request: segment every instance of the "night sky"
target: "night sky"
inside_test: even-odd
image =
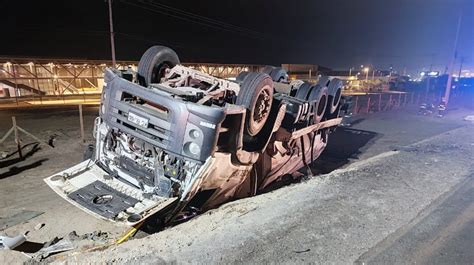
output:
[[[145,49],[151,45],[162,44],[175,49],[183,62],[254,63],[261,64],[302,63],[318,64],[336,69],[347,69],[352,66],[372,65],[380,69],[388,69],[390,65],[401,72],[405,66],[410,74],[434,64],[432,69],[443,71],[452,53],[457,22],[461,9],[463,16],[458,53],[459,58],[464,57],[466,68],[474,70],[474,0],[383,0],[281,1],[277,0],[191,1],[164,0],[153,1],[113,0],[117,60],[138,60]],[[110,59],[110,42],[108,32],[108,6],[104,0],[58,1],[40,1],[0,0],[0,23],[2,31],[0,46],[0,55],[67,58]]]

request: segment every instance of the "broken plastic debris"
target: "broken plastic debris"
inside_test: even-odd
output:
[[[44,247],[36,253],[35,252],[34,258],[35,260],[40,261],[46,258],[52,254],[53,254],[70,250],[74,249],[74,246],[70,240],[66,239],[62,239],[52,244]],[[52,242],[56,241],[57,240],[53,240]]]
[[[26,241],[26,239],[24,235],[17,235],[19,236],[12,237],[4,236],[0,236],[0,247],[6,249],[13,249],[22,244]]]

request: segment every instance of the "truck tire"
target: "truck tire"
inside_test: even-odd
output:
[[[240,90],[236,100],[236,104],[245,106],[247,109],[246,121],[244,127],[244,132],[250,136],[254,136],[258,134],[264,126],[266,121],[268,118],[272,106],[273,98],[273,81],[269,75],[262,73],[248,73],[245,77],[240,87]]]
[[[172,68],[180,63],[179,58],[175,52],[171,49],[167,47],[163,46],[153,46],[148,48],[142,56],[138,64],[137,71],[137,78],[140,85],[147,87],[152,83],[159,83],[161,79],[165,74],[166,69]]]
[[[337,110],[340,103],[342,92],[342,81],[339,79],[335,78],[330,81],[328,88],[328,106],[326,111],[328,115],[332,114]]]
[[[332,78],[328,76],[321,76],[319,79],[317,84],[321,86],[322,87],[328,87]]]
[[[249,73],[250,72],[244,71],[242,72],[241,72],[238,74],[236,78],[236,83],[237,81],[240,85],[242,83],[245,78]]]
[[[286,70],[280,67],[275,67],[271,72],[270,74],[269,74],[274,82],[283,82],[288,83],[288,74]]]
[[[264,66],[266,67],[262,68],[260,72],[263,73],[268,74],[266,75],[270,75],[272,71],[273,71],[275,67],[267,65],[268,66]]]
[[[299,87],[305,82],[301,80],[292,80],[290,83],[290,93],[289,95],[293,97],[295,97],[296,94]]]
[[[298,99],[305,101],[308,99],[308,96],[312,86],[312,84],[307,82],[305,82],[299,86],[297,91],[296,92],[295,97]]]
[[[328,102],[328,91],[327,87],[321,87],[320,85],[316,85],[312,87],[308,97],[308,101],[312,102],[311,106],[311,110],[312,114],[311,117],[310,124],[316,124],[320,122],[324,115],[325,114]]]

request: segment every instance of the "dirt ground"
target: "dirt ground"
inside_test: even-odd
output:
[[[147,237],[130,241],[106,250],[77,255],[60,255],[48,261],[141,263],[156,262],[217,262],[221,263],[290,262],[345,263],[363,260],[375,260],[383,252],[373,250],[391,236],[399,234],[419,216],[462,183],[473,173],[474,141],[473,125],[461,120],[468,112],[458,110],[443,118],[416,116],[413,111],[400,111],[355,117],[351,128],[340,128],[330,138],[328,148],[312,169],[318,175],[304,182],[284,187],[255,197],[229,203],[185,223]],[[0,234],[13,235],[29,231],[28,240],[35,242],[45,242],[56,236],[63,236],[74,230],[81,234],[100,230],[110,232],[110,238],[117,236],[125,230],[93,218],[70,205],[46,187],[42,179],[80,161],[84,146],[79,140],[77,112],[74,108],[54,111],[43,111],[42,115],[30,112],[0,112],[0,135],[9,130],[8,117],[16,114],[20,126],[43,139],[47,139],[52,134],[58,134],[55,150],[43,146],[26,160],[13,165],[5,162],[14,159],[15,155],[0,161],[0,210],[0,217],[9,217],[22,211],[43,212],[39,216],[4,229]],[[15,263],[29,260],[26,256],[14,251],[0,251],[0,261]],[[86,112],[86,131],[90,131],[96,110],[89,108]],[[45,223],[44,227],[38,230],[33,229],[39,223]],[[14,145],[9,145],[6,151],[14,151]]]

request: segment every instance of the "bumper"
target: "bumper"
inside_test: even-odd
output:
[[[175,202],[178,198],[144,198],[142,191],[111,177],[101,168],[90,160],[87,160],[50,177],[44,179],[48,186],[64,199],[75,206],[98,218],[110,221],[120,225],[130,226],[135,224]]]

